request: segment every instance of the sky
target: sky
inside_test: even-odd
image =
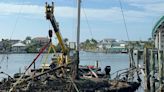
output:
[[[83,41],[93,38],[97,40],[100,40],[108,38],[114,38],[120,40],[128,40],[127,34],[128,32],[129,40],[146,40],[151,37],[152,28],[155,24],[164,14],[164,0],[120,0],[122,5],[123,12],[125,17],[125,22],[127,26],[127,33],[124,25],[123,17],[120,6],[119,0],[82,0],[81,5],[82,6],[81,11],[81,23],[80,40]],[[60,30],[63,38],[67,38],[71,41],[76,41],[77,14],[77,0],[0,0],[0,39],[4,38],[5,39],[19,39],[24,40],[27,36],[31,36],[32,38],[37,37],[48,37],[48,30],[53,28],[50,23],[45,17],[45,2],[51,3],[53,1],[55,5],[54,12],[55,17],[59,24]],[[55,35],[54,38],[56,40]]]

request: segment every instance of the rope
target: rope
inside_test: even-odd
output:
[[[49,54],[51,49],[51,44],[48,50],[48,52],[45,59],[43,63],[42,71],[41,72],[43,73],[45,67],[44,67],[47,62]]]
[[[53,49],[54,53],[56,52],[56,48],[52,43],[51,48]]]
[[[52,48],[55,53],[56,51],[53,45],[52,44],[51,42],[50,44],[50,48],[49,46],[48,52],[44,61],[43,64],[44,65],[47,63],[49,54]],[[42,67],[42,73],[44,71],[44,67]]]
[[[123,8],[121,1],[122,0],[119,0],[119,2],[121,10],[124,23],[126,33],[128,40],[129,41],[130,41],[130,37],[129,36],[126,22],[124,13]],[[132,52],[131,53],[131,48],[129,52],[130,68],[135,67],[135,64]],[[138,73],[137,74],[139,77]],[[134,75],[133,73],[132,76]],[[137,70],[136,69],[136,71],[137,71]]]

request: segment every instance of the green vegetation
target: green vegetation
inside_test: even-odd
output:
[[[34,53],[38,52],[37,49],[38,48],[34,45],[30,45],[26,48],[26,52],[29,53]]]
[[[9,40],[7,39],[2,39],[3,48],[4,52],[12,51],[11,50],[11,48],[12,46]]]
[[[88,39],[85,41],[81,43],[81,48],[85,50],[95,50],[97,47],[98,42],[94,39],[92,38],[93,39]]]

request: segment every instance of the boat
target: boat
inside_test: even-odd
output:
[[[51,22],[53,29],[53,30],[49,30],[49,36],[50,40],[40,51],[31,63],[27,68],[24,73],[17,73],[12,77],[4,78],[0,83],[0,91],[3,92],[9,91],[10,92],[133,92],[138,89],[139,85],[140,87],[140,82],[127,81],[128,77],[124,77],[124,80],[118,77],[122,75],[121,74],[115,79],[109,79],[111,67],[108,64],[105,69],[105,73],[98,73],[101,69],[97,66],[79,66],[79,37],[77,41],[77,46],[73,46],[71,45],[69,49],[66,46],[62,39],[62,37],[59,30],[59,26],[57,22],[53,13],[54,13],[54,4],[52,1],[52,5],[46,3],[46,18]],[[62,49],[60,53],[56,53],[52,59],[51,63],[49,64],[43,64],[41,68],[35,68],[35,62],[38,58],[44,51],[47,47],[52,45],[52,36],[54,30],[55,35],[56,34],[57,38]],[[80,6],[81,0],[78,0],[78,16],[80,16]],[[80,17],[78,17],[78,25],[77,30],[79,31],[80,29]],[[32,65],[34,65],[34,69],[29,70]],[[28,74],[27,71],[31,71]],[[78,33],[79,36],[79,32],[76,33]],[[76,47],[78,48],[73,48]]]

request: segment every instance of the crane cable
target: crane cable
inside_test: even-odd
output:
[[[129,38],[128,29],[127,29],[127,24],[126,24],[125,15],[124,15],[123,7],[121,2],[121,0],[119,0],[120,8],[121,8],[122,16],[123,17],[124,25],[125,26],[126,33],[129,42],[130,41],[130,37]],[[130,68],[135,67],[136,68],[136,66],[135,66],[135,62],[133,57],[132,54],[133,54],[132,52],[133,52],[131,48],[129,51],[131,52],[129,52]],[[139,74],[138,72],[137,69],[136,69],[137,75],[139,80],[140,79]],[[132,66],[133,65],[133,66]],[[131,66],[132,66],[132,67]]]
[[[123,7],[121,1],[122,0],[119,0],[119,2],[121,10],[122,16],[124,23],[126,33],[128,41],[130,41],[130,39],[128,31],[126,22],[125,17],[124,10],[123,12]],[[129,58],[131,62],[132,61],[130,65],[131,68],[132,65],[136,65],[135,64],[132,54],[132,50],[130,48],[129,52],[130,50],[129,54]]]
[[[122,0],[119,0],[119,2],[120,6],[123,19],[125,28],[128,41],[130,41],[130,39],[128,31],[126,22],[124,13],[123,8],[121,1]]]
[[[85,9],[82,3],[82,9],[87,23],[88,27],[90,33],[92,38],[94,38],[93,35],[92,29],[89,22],[87,15],[85,11]],[[101,60],[103,59],[101,57],[98,53],[97,55],[100,59]]]
[[[93,38],[93,35],[91,27],[89,23],[88,18],[85,11],[84,7],[82,7],[86,20],[90,33],[92,38]]]

